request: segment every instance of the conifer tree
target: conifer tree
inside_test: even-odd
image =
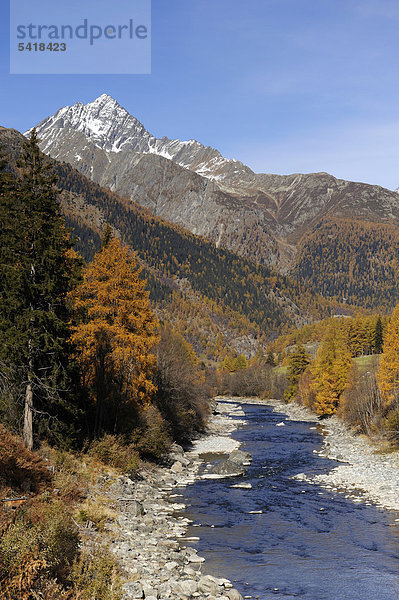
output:
[[[352,365],[351,355],[343,327],[332,322],[320,347],[314,364],[312,370],[316,392],[316,396],[314,407],[317,413],[321,416],[327,416],[335,413],[338,407],[340,398],[346,387],[349,375]]]
[[[397,305],[388,324],[384,338],[383,351],[381,356],[377,373],[377,379],[383,401],[385,408],[396,407],[399,397],[399,305]]]
[[[109,243],[113,237],[113,231],[111,225],[108,223],[106,223],[105,227],[102,233],[101,246],[103,248],[105,248]]]
[[[289,365],[288,370],[288,376],[289,386],[285,392],[284,396],[289,402],[296,394],[300,377],[304,372],[310,363],[310,358],[302,344],[297,344],[294,351],[289,355],[288,360]]]
[[[226,356],[221,366],[222,370],[232,373],[237,371],[244,370],[248,367],[248,364],[245,355],[241,354],[237,356],[231,355]]]
[[[269,351],[266,361],[266,365],[267,364],[273,367],[275,366],[275,362],[274,353],[271,351]]]
[[[245,370],[248,366],[248,364],[246,358],[244,354],[239,354],[241,355],[238,355],[235,361],[236,372],[237,371],[242,370]]]
[[[103,431],[115,432],[129,429],[138,407],[147,405],[155,389],[151,377],[156,357],[150,352],[158,340],[157,331],[158,323],[149,307],[149,294],[145,289],[146,281],[140,278],[141,269],[137,265],[135,257],[115,238],[111,238],[85,270],[83,281],[72,294],[78,322],[73,326],[71,341],[75,347],[81,370],[82,380],[94,408],[94,417],[91,429],[96,437]]]
[[[381,354],[383,346],[383,330],[382,321],[380,316],[379,315],[375,326],[374,341],[375,354]]]
[[[55,417],[58,409],[65,404],[65,392],[69,385],[67,373],[68,355],[67,346],[69,315],[67,301],[67,294],[73,283],[71,245],[58,205],[55,178],[39,148],[35,129],[24,146],[22,155],[18,165],[21,171],[21,178],[7,179],[6,188],[1,195],[2,226],[0,233],[0,358],[9,366],[18,366],[21,381],[25,382],[24,420],[23,435],[25,444],[30,450],[33,446],[33,422],[35,415],[46,413],[51,418]]]
[[[237,369],[236,358],[231,354],[226,356],[221,366],[222,370],[226,371],[230,373],[234,373]]]

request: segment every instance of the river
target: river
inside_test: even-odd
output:
[[[321,427],[309,422],[288,420],[269,406],[242,404],[246,421],[231,435],[242,443],[240,448],[251,453],[253,460],[246,476],[233,479],[202,479],[184,489],[185,515],[194,522],[186,535],[201,537],[193,544],[206,559],[202,572],[230,579],[244,597],[265,600],[275,598],[313,600],[399,600],[399,514],[347,499],[344,493],[329,491],[323,488],[291,478],[298,473],[314,474],[327,472],[337,464],[314,453],[322,444]],[[252,484],[252,489],[230,488],[237,480]],[[222,457],[213,456],[207,458],[214,461]],[[286,426],[276,426],[283,421]]]

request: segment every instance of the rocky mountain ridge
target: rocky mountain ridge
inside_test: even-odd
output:
[[[92,102],[64,107],[37,125],[42,150],[56,159],[66,161],[99,184],[135,201],[149,209],[155,214],[168,219],[238,254],[286,272],[294,267],[298,243],[302,236],[327,216],[341,218],[346,217],[381,223],[399,222],[399,199],[396,192],[377,186],[341,180],[325,173],[283,175],[257,174],[239,161],[224,158],[216,149],[204,146],[195,140],[183,141],[155,137],[134,117],[106,93]]]
[[[57,176],[62,211],[77,243],[77,248],[88,261],[100,246],[100,237],[105,223],[109,223],[120,238],[134,249],[144,270],[153,303],[161,320],[169,322],[193,344],[199,354],[214,358],[219,357],[225,347],[233,348],[249,357],[255,355],[259,347],[276,334],[294,325],[298,326],[331,312],[333,305],[320,298],[310,290],[302,290],[297,284],[273,269],[241,257],[172,223],[155,216],[148,210],[90,180],[66,162],[48,159]],[[0,127],[0,147],[2,152],[10,157],[10,166],[14,170],[25,138],[15,130]]]

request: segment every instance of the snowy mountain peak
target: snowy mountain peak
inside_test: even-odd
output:
[[[89,102],[84,106],[87,112],[96,112],[103,113],[109,110],[114,110],[128,114],[126,110],[112,97],[106,94],[103,94],[91,102]],[[77,104],[81,104],[79,101]]]
[[[150,134],[140,122],[108,94],[104,93],[94,100],[84,105],[80,102],[63,108],[37,125],[38,136],[42,140],[41,148],[55,158],[61,157],[69,145],[75,149],[77,155],[81,156],[80,147],[85,142],[78,134],[83,134],[92,144],[108,153],[133,152],[143,154],[154,154],[168,159],[187,169],[194,171],[203,176],[215,180],[222,186],[232,176],[235,181],[244,174],[252,178],[254,174],[250,169],[237,161],[226,159],[215,149],[204,145],[192,139],[188,141],[172,140],[166,137],[159,139]]]
[[[80,102],[60,109],[57,113],[41,122],[37,127],[38,134],[42,142],[43,151],[49,152],[54,143],[60,136],[64,138],[67,133],[73,131],[81,132],[97,146],[108,152],[119,152],[127,145],[131,150],[129,142],[131,139],[152,138],[140,122],[132,116],[110,96],[103,93],[101,96],[85,105]],[[25,135],[29,134],[28,130]]]
[[[105,103],[109,103],[120,106],[119,105],[119,104],[114,98],[109,95],[105,93],[100,95],[100,96],[90,103],[91,105]]]

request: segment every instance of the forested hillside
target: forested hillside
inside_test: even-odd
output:
[[[208,314],[213,331],[225,338],[225,346],[234,339],[251,334],[249,345],[255,347],[251,340],[268,339],[292,326],[330,313],[334,306],[324,301],[312,291],[267,267],[239,257],[225,249],[219,249],[212,243],[151,215],[148,211],[87,179],[68,164],[51,161],[57,175],[62,207],[68,223],[77,239],[77,248],[89,261],[99,246],[100,235],[105,223],[110,223],[118,235],[136,251],[148,277],[152,300],[167,315],[167,308],[173,291],[176,299],[180,294],[180,305],[195,305],[195,312]],[[24,139],[18,132],[2,129],[0,133],[0,143],[11,154],[14,165]],[[204,331],[195,332],[193,327],[190,333],[194,342],[197,332],[201,338]],[[172,320],[177,321],[178,314],[173,313]],[[206,346],[199,349],[207,353]]]
[[[386,311],[392,310],[399,298],[399,263],[398,259],[399,235],[397,226],[385,223],[374,223],[352,219],[327,219],[318,224],[312,231],[304,236],[299,246],[299,251],[293,274],[304,286],[314,287],[324,297],[370,309]]]

